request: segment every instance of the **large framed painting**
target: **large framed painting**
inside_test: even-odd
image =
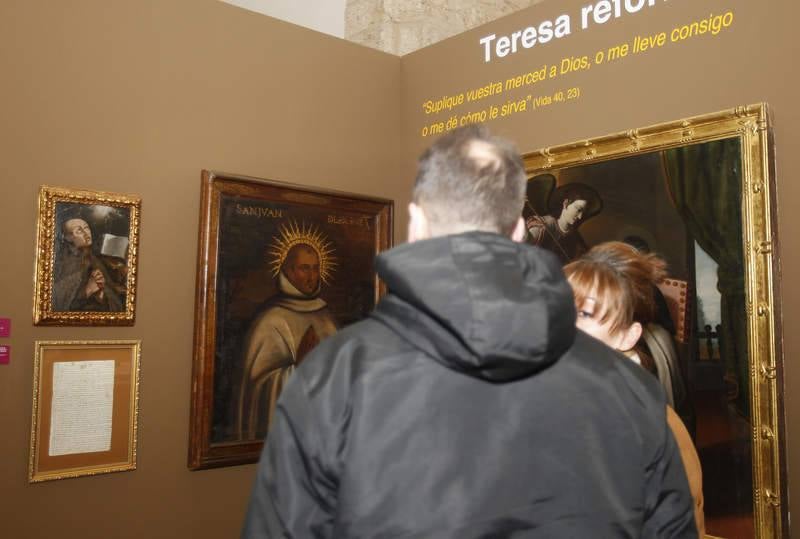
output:
[[[39,192],[34,303],[33,317],[35,325],[134,325],[135,309],[139,222],[141,202],[139,196],[42,186]]]
[[[374,255],[392,246],[393,201],[206,171],[202,175],[202,202],[199,240],[189,462],[191,470],[257,462],[280,391],[294,370],[323,338],[368,315],[384,291],[373,268]]]
[[[671,334],[672,348],[656,373],[668,398],[692,434],[702,465],[707,533],[723,537],[781,537],[787,527],[782,384],[782,358],[774,177],[767,105],[759,104],[536,151],[524,156],[529,179],[524,216],[528,231],[527,241],[554,252],[565,264],[593,246],[608,240],[626,241],[641,250],[657,253],[667,262],[669,275],[656,293],[664,308],[653,329]]]

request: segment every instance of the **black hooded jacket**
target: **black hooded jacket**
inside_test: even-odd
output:
[[[377,257],[377,270],[390,290],[370,317],[323,341],[299,367],[283,391],[261,460],[242,535],[246,538],[525,538],[696,537],[692,500],[680,456],[665,419],[665,399],[655,378],[575,328],[574,298],[557,260],[550,253],[488,233],[472,232],[402,245]]]

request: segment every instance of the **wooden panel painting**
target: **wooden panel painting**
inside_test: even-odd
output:
[[[382,292],[372,264],[376,254],[390,245],[392,203],[388,201],[205,172],[203,210],[198,267],[198,293],[190,467],[199,468],[256,461],[280,392],[296,367],[321,340],[349,324],[365,317],[373,308]]]

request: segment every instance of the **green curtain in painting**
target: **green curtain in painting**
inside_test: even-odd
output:
[[[739,138],[731,138],[672,149],[664,152],[668,187],[677,210],[697,243],[718,265],[718,289],[721,295],[721,307],[720,354],[729,374],[734,375],[738,384],[737,407],[749,419],[749,384],[747,338],[747,324],[744,283],[741,206],[741,151]]]

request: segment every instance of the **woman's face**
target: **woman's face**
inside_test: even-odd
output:
[[[595,299],[591,297],[587,297],[583,303],[577,310],[576,327],[615,350],[621,350],[621,346],[624,335],[623,331],[612,332],[611,326],[613,322],[613,318],[609,317],[603,322],[600,321],[601,315],[596,305]]]
[[[587,200],[578,199],[570,202],[567,200],[564,201],[561,218],[564,224],[573,229],[581,220],[587,205]]]

